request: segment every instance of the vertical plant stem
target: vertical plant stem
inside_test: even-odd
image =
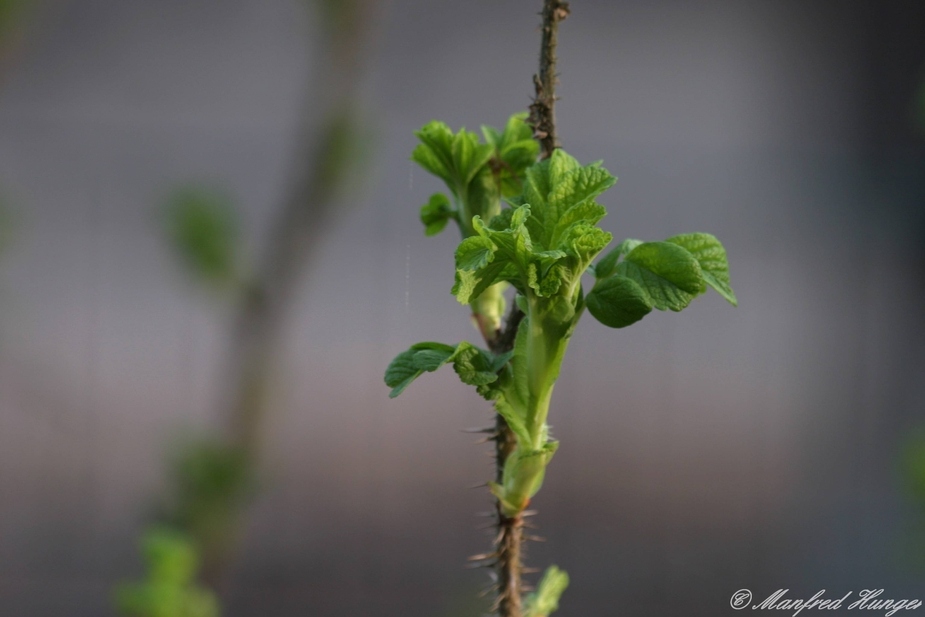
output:
[[[542,35],[538,74],[534,76],[535,97],[530,109],[529,123],[533,126],[534,136],[541,144],[541,158],[548,158],[558,145],[555,121],[556,54],[558,23],[569,15],[569,4],[560,0],[544,0],[542,15]],[[523,531],[523,516],[508,517],[503,514],[500,503],[496,501],[497,525],[496,570],[498,593],[495,604],[499,617],[522,617]],[[516,447],[515,436],[501,415],[496,415],[496,482],[502,483],[505,463]],[[513,348],[516,332],[525,314],[514,305],[510,313],[505,328],[492,340],[487,342],[494,353],[506,353]]]
[[[559,145],[556,132],[555,112],[555,88],[557,81],[556,67],[557,59],[556,55],[558,28],[559,22],[567,18],[570,10],[568,2],[560,0],[544,0],[542,15],[542,35],[539,65],[539,73],[534,76],[535,97],[530,109],[530,115],[528,122],[534,127],[534,137],[541,143],[541,158],[548,158]]]
[[[523,533],[523,519],[519,516],[511,518],[504,515],[499,500],[496,504],[497,527],[498,533],[496,540],[496,569],[498,592],[496,603],[498,614],[504,617],[520,617],[521,613],[523,557],[522,553]],[[499,413],[496,417],[496,434],[495,438],[496,458],[496,483],[502,483],[504,464],[516,447],[516,439],[512,431]]]

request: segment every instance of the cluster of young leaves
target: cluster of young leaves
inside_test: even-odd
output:
[[[503,131],[487,126],[480,127],[485,142],[480,141],[477,134],[462,129],[454,134],[446,124],[434,120],[415,133],[421,141],[410,157],[426,170],[444,181],[450,194],[434,193],[421,209],[420,216],[427,236],[438,234],[451,219],[456,222],[463,238],[476,235],[472,223],[474,216],[490,219],[500,213],[502,197],[510,197],[520,192],[526,169],[535,162],[539,147],[532,137],[532,129],[525,122],[526,112],[512,115],[508,120]],[[506,285],[500,284],[485,289],[470,302],[474,320],[487,341],[499,331],[507,305],[503,294]]]
[[[481,126],[484,144],[476,133],[462,129],[455,134],[444,122],[432,121],[415,133],[421,142],[413,152],[411,158],[426,170],[444,181],[453,199],[442,193],[434,193],[421,209],[420,218],[425,227],[425,235],[432,236],[442,231],[450,219],[457,222],[464,237],[473,235],[471,224],[472,216],[492,217],[500,211],[500,198],[512,196],[520,191],[520,181],[526,168],[535,162],[538,152],[538,143],[532,139],[532,131],[525,121],[527,113],[518,113],[510,117],[503,131],[487,126]]]
[[[214,593],[194,583],[199,567],[199,554],[192,541],[182,533],[168,527],[155,527],[148,530],[142,538],[141,549],[147,565],[147,576],[143,582],[122,584],[115,590],[115,602],[120,612],[127,617],[219,617],[219,605]]]
[[[607,212],[594,199],[617,180],[598,164],[581,167],[576,160],[561,150],[556,150],[550,158],[535,164],[526,170],[523,194],[508,201],[515,207],[507,209],[487,223],[477,214],[472,220],[475,236],[463,240],[456,251],[456,280],[452,291],[461,303],[467,303],[490,285],[503,281],[511,283],[522,297],[557,298],[552,304],[559,321],[568,321],[575,312],[574,298],[581,276],[596,255],[613,239],[611,235],[595,225]]]

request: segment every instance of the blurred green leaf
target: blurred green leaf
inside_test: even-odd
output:
[[[14,31],[20,23],[29,5],[32,4],[32,0],[0,0],[0,44],[2,44],[7,35]]]
[[[181,533],[168,527],[154,527],[146,532],[142,540],[142,551],[148,564],[150,578],[155,581],[177,585],[182,585],[190,582],[199,566],[199,560],[196,551],[188,537]]]
[[[451,205],[448,197],[441,193],[434,193],[430,198],[427,204],[422,206],[420,212],[420,220],[425,225],[425,236],[432,236],[437,234],[442,231],[450,219],[458,220],[458,215]]]
[[[194,543],[184,534],[170,527],[156,526],[145,531],[141,544],[148,567],[147,576],[142,582],[121,584],[115,589],[114,600],[118,611],[129,617],[218,617],[220,612],[218,601],[212,592],[196,584],[194,580],[199,567],[199,555]]]
[[[226,542],[240,508],[253,490],[254,482],[251,463],[243,450],[216,441],[202,440],[187,444],[175,459],[173,473],[176,489],[173,522],[184,529],[204,547],[220,549]]]
[[[653,308],[648,296],[638,283],[630,278],[615,274],[604,279],[599,280],[586,298],[586,303],[590,313],[603,324],[612,328],[621,328],[631,325],[646,316]]]
[[[240,241],[238,220],[230,199],[219,191],[195,187],[185,187],[178,190],[170,197],[166,212],[166,223],[167,235],[183,264],[195,276],[212,284],[224,286],[240,280],[239,245]]]
[[[555,566],[550,566],[546,571],[535,593],[528,597],[527,604],[526,617],[546,617],[557,610],[560,597],[568,586],[569,580],[567,573]]]
[[[907,439],[902,450],[901,464],[907,492],[921,504],[925,505],[925,431],[920,431]]]

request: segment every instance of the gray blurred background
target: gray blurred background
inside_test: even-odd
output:
[[[925,4],[913,1],[718,2],[575,0],[560,35],[559,131],[563,145],[583,163],[599,159],[621,180],[601,199],[611,213],[601,224],[617,236],[657,239],[688,231],[712,231],[727,246],[739,309],[710,294],[681,314],[653,314],[629,330],[613,331],[588,318],[579,326],[554,397],[550,420],[562,445],[536,503],[544,544],[530,544],[528,565],[559,564],[573,577],[559,615],[727,615],[732,592],[749,587],[761,598],[782,587],[806,594],[885,587],[887,597],[925,597],[925,572],[909,559],[911,530],[924,515],[904,499],[896,461],[905,434],[925,420],[925,249],[925,137],[916,131],[915,96],[925,79]],[[225,188],[238,202],[251,252],[259,253],[291,169],[293,131],[312,60],[313,12],[293,0],[48,0],[32,18],[0,76],[0,189],[16,216],[0,265],[0,615],[81,617],[111,614],[111,585],[142,572],[135,541],[164,485],[164,454],[177,434],[208,430],[217,419],[231,311],[187,279],[164,241],[157,212],[173,185],[194,180]],[[260,495],[251,507],[226,616],[458,616],[478,614],[473,595],[486,583],[486,572],[462,569],[466,558],[489,545],[476,513],[490,508],[488,492],[466,488],[491,477],[489,451],[459,429],[487,423],[491,409],[448,370],[423,378],[399,399],[389,400],[381,375],[392,356],[418,340],[478,340],[464,309],[451,297],[453,233],[425,239],[416,210],[440,184],[408,161],[417,128],[434,117],[458,126],[501,125],[510,113],[528,107],[539,42],[537,2],[393,0],[381,9],[363,92],[376,137],[369,143],[367,179],[342,208],[315,250],[287,331],[287,349],[266,431]]]

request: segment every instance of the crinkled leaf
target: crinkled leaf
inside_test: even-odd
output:
[[[510,227],[504,230],[497,230],[485,226],[480,217],[473,217],[473,228],[478,235],[463,241],[457,251],[457,262],[456,279],[452,292],[460,303],[467,304],[494,283],[509,280],[519,287],[524,286],[517,279],[519,273],[525,271],[532,251],[532,244],[524,223],[530,212],[529,206],[521,206],[510,214]]]
[[[455,254],[456,266],[457,269],[473,271],[486,266],[494,260],[495,246],[491,240],[485,237],[479,236],[473,236],[463,240],[458,247]]]
[[[608,277],[613,273],[620,258],[624,256],[638,246],[644,241],[633,239],[625,239],[600,260],[594,267],[594,273],[597,279]]]
[[[452,155],[455,175],[458,183],[463,187],[467,185],[490,159],[493,153],[493,147],[488,144],[479,144],[478,137],[473,133],[462,129],[453,137],[452,148]]]
[[[453,140],[453,133],[445,123],[437,121],[431,121],[415,133],[421,142],[412,153],[411,159],[433,174],[443,179],[448,184],[453,185],[453,173],[454,169],[452,152]]]
[[[695,296],[701,292],[703,284],[700,265],[694,257],[685,249],[675,244],[666,242],[645,242],[636,247],[626,255],[625,259],[616,266],[616,273],[633,279],[648,295],[654,307],[663,310],[670,309],[677,312],[686,307]]]
[[[549,184],[550,189],[560,184],[568,173],[579,168],[580,164],[575,158],[560,148],[553,151],[553,154],[548,158],[549,164],[548,172]],[[548,194],[550,190],[545,191]]]
[[[451,205],[449,199],[443,193],[434,193],[430,198],[427,204],[422,206],[420,212],[420,220],[425,226],[425,236],[432,236],[442,231],[450,219],[456,218],[456,212]]]
[[[527,204],[531,206],[531,218],[525,223],[534,241],[544,249],[555,249],[573,224],[583,222],[596,224],[606,213],[603,207],[592,202],[594,198],[612,185],[617,179],[600,166],[580,166],[577,160],[558,148],[550,158],[536,164],[526,170],[523,195],[510,200],[514,205]]]
[[[462,129],[454,135],[451,129],[443,122],[431,121],[415,133],[421,142],[412,153],[411,158],[425,169],[443,179],[454,193],[458,195],[467,190],[469,184],[489,161],[495,149],[489,144],[480,144],[476,134]]]
[[[561,220],[569,209],[592,200],[614,184],[617,179],[601,167],[584,167],[575,169],[567,174],[555,183],[547,199],[548,214],[547,219],[556,220],[556,226],[547,232],[554,242],[556,237],[567,228],[569,224],[562,224]],[[603,213],[593,223],[603,217]]]
[[[524,191],[522,196],[515,200],[518,205],[526,203],[533,207],[533,217],[542,225],[546,207],[546,201],[550,188],[549,169],[550,159],[545,159],[528,168],[525,173]]]
[[[614,275],[607,278],[599,280],[585,299],[588,310],[600,323],[613,328],[622,328],[630,325],[640,320],[651,311],[653,307],[648,295],[633,279],[618,275]]]
[[[726,252],[723,246],[715,236],[705,233],[692,233],[673,236],[665,241],[682,247],[692,254],[700,265],[704,281],[731,304],[737,307],[737,299],[731,287],[728,262]]]
[[[570,208],[559,218],[553,236],[553,243],[564,235],[573,224],[580,223],[585,223],[593,225],[599,222],[607,213],[604,207],[592,201],[585,201]]]
[[[505,208],[497,215],[491,218],[487,227],[492,230],[499,231],[503,231],[510,228],[513,214],[515,208]]]
[[[391,387],[390,398],[395,398],[412,382],[425,371],[434,371],[445,363],[452,356],[456,349],[452,346],[433,342],[424,342],[413,345],[407,350],[397,355],[387,368],[384,379],[387,386]]]
[[[387,369],[384,378],[386,385],[392,388],[389,397],[394,399],[412,382],[424,372],[432,372],[451,361],[454,365],[454,369],[464,384],[478,386],[480,394],[492,399],[494,393],[484,388],[498,379],[497,373],[503,367],[509,356],[505,355],[497,356],[463,341],[455,346],[432,342],[417,343],[395,357]]]
[[[493,284],[507,280],[505,273],[509,272],[508,268],[510,264],[508,260],[502,257],[477,270],[469,270],[457,269],[454,283],[451,292],[461,304],[469,304]]]
[[[595,226],[584,223],[578,223],[571,227],[567,236],[563,239],[562,246],[578,259],[578,265],[576,269],[579,273],[584,271],[590,263],[613,239],[611,234]]]
[[[501,189],[502,197],[511,197],[521,192],[524,170],[535,163],[539,150],[539,144],[532,137],[532,129],[525,121],[528,113],[522,112],[513,115],[509,118],[503,132],[489,126],[482,126],[481,130],[487,144],[491,147],[493,160],[490,169],[494,186]]]
[[[454,369],[462,382],[468,385],[478,386],[484,386],[494,382],[498,379],[497,372],[501,367],[496,367],[493,354],[469,344],[461,343],[454,357]]]

